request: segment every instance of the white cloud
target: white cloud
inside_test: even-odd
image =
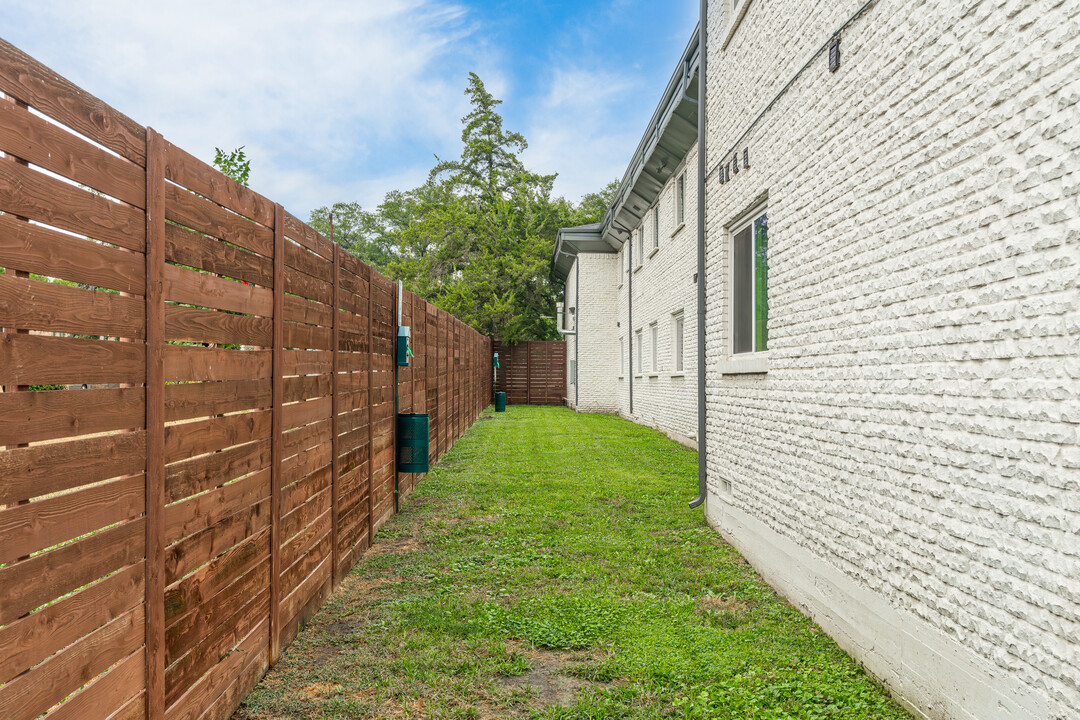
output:
[[[620,113],[634,96],[643,94],[639,81],[632,76],[566,66],[554,71],[544,98],[533,117],[527,135],[531,144],[525,156],[527,165],[534,170],[546,173],[559,172],[554,192],[575,201],[588,192],[597,192],[613,179],[621,178],[644,129],[644,119],[637,128],[636,117],[625,117]]]
[[[8,0],[0,11],[0,19],[16,32],[7,35],[11,41],[83,87],[202,158],[209,159],[215,146],[230,149],[244,144],[253,162],[253,187],[269,196],[300,207],[293,211],[304,213],[313,206],[349,197],[335,180],[357,165],[371,163],[386,181],[417,175],[378,159],[401,141],[430,145],[430,153],[456,146],[467,102],[462,93],[466,66],[471,58],[467,40],[476,29],[463,6],[440,0],[414,0],[273,2],[192,0],[149,4],[132,0],[53,0]],[[379,178],[353,183],[356,189],[374,187]]]

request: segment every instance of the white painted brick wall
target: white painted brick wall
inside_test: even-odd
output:
[[[618,255],[582,254],[577,259],[567,281],[567,308],[573,305],[568,301],[575,298],[578,271],[580,273],[580,301],[576,301],[575,320],[567,325],[577,328],[578,335],[568,336],[568,361],[574,359],[577,350],[578,388],[568,385],[568,403],[581,411],[615,413],[619,411],[617,366],[619,362],[617,300],[617,286],[619,279]]]
[[[616,412],[638,422],[661,430],[688,444],[696,444],[697,424],[697,290],[695,285],[697,234],[697,147],[691,150],[645,218],[644,258],[638,258],[635,239],[633,268],[628,269],[626,245],[617,255],[581,254],[565,283],[568,307],[575,290],[576,272],[581,268],[581,337],[569,339],[569,358],[573,358],[575,340],[580,342],[578,407],[583,411]],[[676,370],[674,356],[674,317],[680,312],[683,317],[683,370]],[[684,223],[677,228],[675,210],[675,182],[685,168]],[[630,339],[636,330],[643,330],[643,371],[638,373],[635,361],[638,351],[635,346],[631,357]],[[657,370],[652,371],[650,324],[657,324]],[[659,209],[659,244],[654,248],[652,212]],[[629,323],[629,272],[633,273],[633,325]],[[633,413],[630,408],[630,374],[633,367]],[[570,404],[574,405],[574,391],[569,388]]]
[[[752,166],[721,186],[714,175],[707,182],[707,427],[710,517],[738,516],[831,572],[840,581],[910,621],[911,633],[928,639],[904,656],[901,639],[870,647],[844,641],[903,699],[930,718],[1080,718],[1080,36],[1080,1],[880,0],[843,33],[841,69],[833,75],[821,54],[736,148],[748,147]],[[728,3],[714,0],[709,14],[708,165],[711,170],[794,74],[864,0],[753,0],[725,50]],[[721,374],[729,347],[728,248],[730,222],[766,196],[769,221],[769,366],[765,374]],[[987,685],[985,694],[971,691],[973,680],[950,676],[943,659],[938,677],[910,678],[923,652],[930,668],[954,646]],[[776,577],[795,597],[829,593]],[[730,533],[734,542],[751,542],[749,525],[740,521]],[[767,577],[784,565],[762,554],[757,561]],[[853,610],[845,619],[857,632],[874,630]],[[843,616],[843,601],[834,598],[831,611]]]

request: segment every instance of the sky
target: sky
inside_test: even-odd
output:
[[[574,201],[622,176],[697,23],[698,0],[158,0],[3,0],[0,4],[0,36],[100,99],[209,163],[217,146],[227,151],[242,146],[251,160],[251,187],[304,219],[315,207],[353,200],[373,210],[389,191],[422,185],[435,161],[460,156],[461,118],[470,110],[464,92],[470,71],[476,72],[501,104],[505,129],[521,132],[530,144],[522,159],[531,171],[558,174],[554,192]]]

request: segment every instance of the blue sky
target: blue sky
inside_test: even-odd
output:
[[[422,184],[435,157],[456,157],[460,150],[460,119],[469,109],[463,93],[469,71],[477,72],[502,105],[506,128],[523,133],[531,145],[524,158],[531,170],[559,174],[555,192],[573,200],[621,176],[697,22],[698,0],[274,0],[192,0],[151,3],[140,0],[4,0],[0,5],[0,36],[76,83],[204,160],[212,160],[214,148],[245,146],[252,161],[251,186],[305,219],[312,208],[337,201],[356,201],[373,209],[388,191]]]

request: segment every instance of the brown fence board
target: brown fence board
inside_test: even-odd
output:
[[[36,273],[51,278],[58,278],[116,291],[142,295],[145,287],[145,268],[142,254],[119,248],[115,248],[65,234],[17,219],[12,215],[0,215],[0,266],[13,270]]]
[[[129,609],[143,597],[143,564],[139,563],[128,567],[73,594],[43,609],[19,619],[0,629],[0,645],[8,650],[0,659],[0,684],[6,683]]]
[[[68,81],[5,41],[0,40],[0,91],[36,108],[55,120],[74,129],[94,141],[141,166],[145,166],[145,142],[146,130],[129,118]]]
[[[166,184],[166,219],[187,227],[200,233],[214,237],[267,257],[273,257],[273,233],[266,227],[235,214],[204,198],[175,185]]]
[[[0,40],[0,90],[26,103],[0,103],[0,148],[15,160],[0,167],[0,521],[0,718],[68,720],[223,720],[314,612],[420,478],[396,472],[395,383],[400,411],[430,413],[432,461],[437,461],[465,431],[490,398],[490,341],[410,292],[401,296],[403,322],[413,328],[410,366],[396,368],[397,286],[293,216],[78,89]],[[32,384],[65,384],[69,389],[29,392]]]
[[[230,279],[215,276],[174,265],[166,265],[165,270],[165,300],[251,315],[271,316],[273,311],[272,290]]]
[[[498,390],[507,393],[507,402],[511,404],[563,405],[566,398],[566,344],[561,341],[530,341],[517,344],[495,343],[494,351],[499,353],[501,366],[498,372]]]
[[[165,233],[166,259],[170,262],[197,268],[268,287],[273,286],[273,267],[270,259],[236,246],[227,244],[197,232],[170,223],[166,226]]]
[[[0,150],[74,181],[121,200],[140,209],[145,207],[145,171],[139,165],[115,156],[10,102],[2,102],[0,106]]]
[[[142,299],[128,297],[17,277],[12,274],[2,274],[0,278],[0,327],[99,336],[112,336],[138,339],[145,335],[145,308]]]
[[[272,227],[274,220],[274,206],[272,202],[230,178],[171,143],[165,141],[165,177],[171,181],[190,189],[216,203],[265,226]]]
[[[144,215],[138,208],[115,202],[17,163],[0,163],[0,210],[132,250],[142,252],[145,240]]]
[[[0,385],[142,383],[145,378],[144,344],[36,335],[3,331],[0,335]]]
[[[142,514],[144,507],[144,479],[141,474],[28,503],[16,505],[0,510],[0,535],[6,540],[0,547],[0,564],[8,564],[18,559],[108,526],[132,519]]]

